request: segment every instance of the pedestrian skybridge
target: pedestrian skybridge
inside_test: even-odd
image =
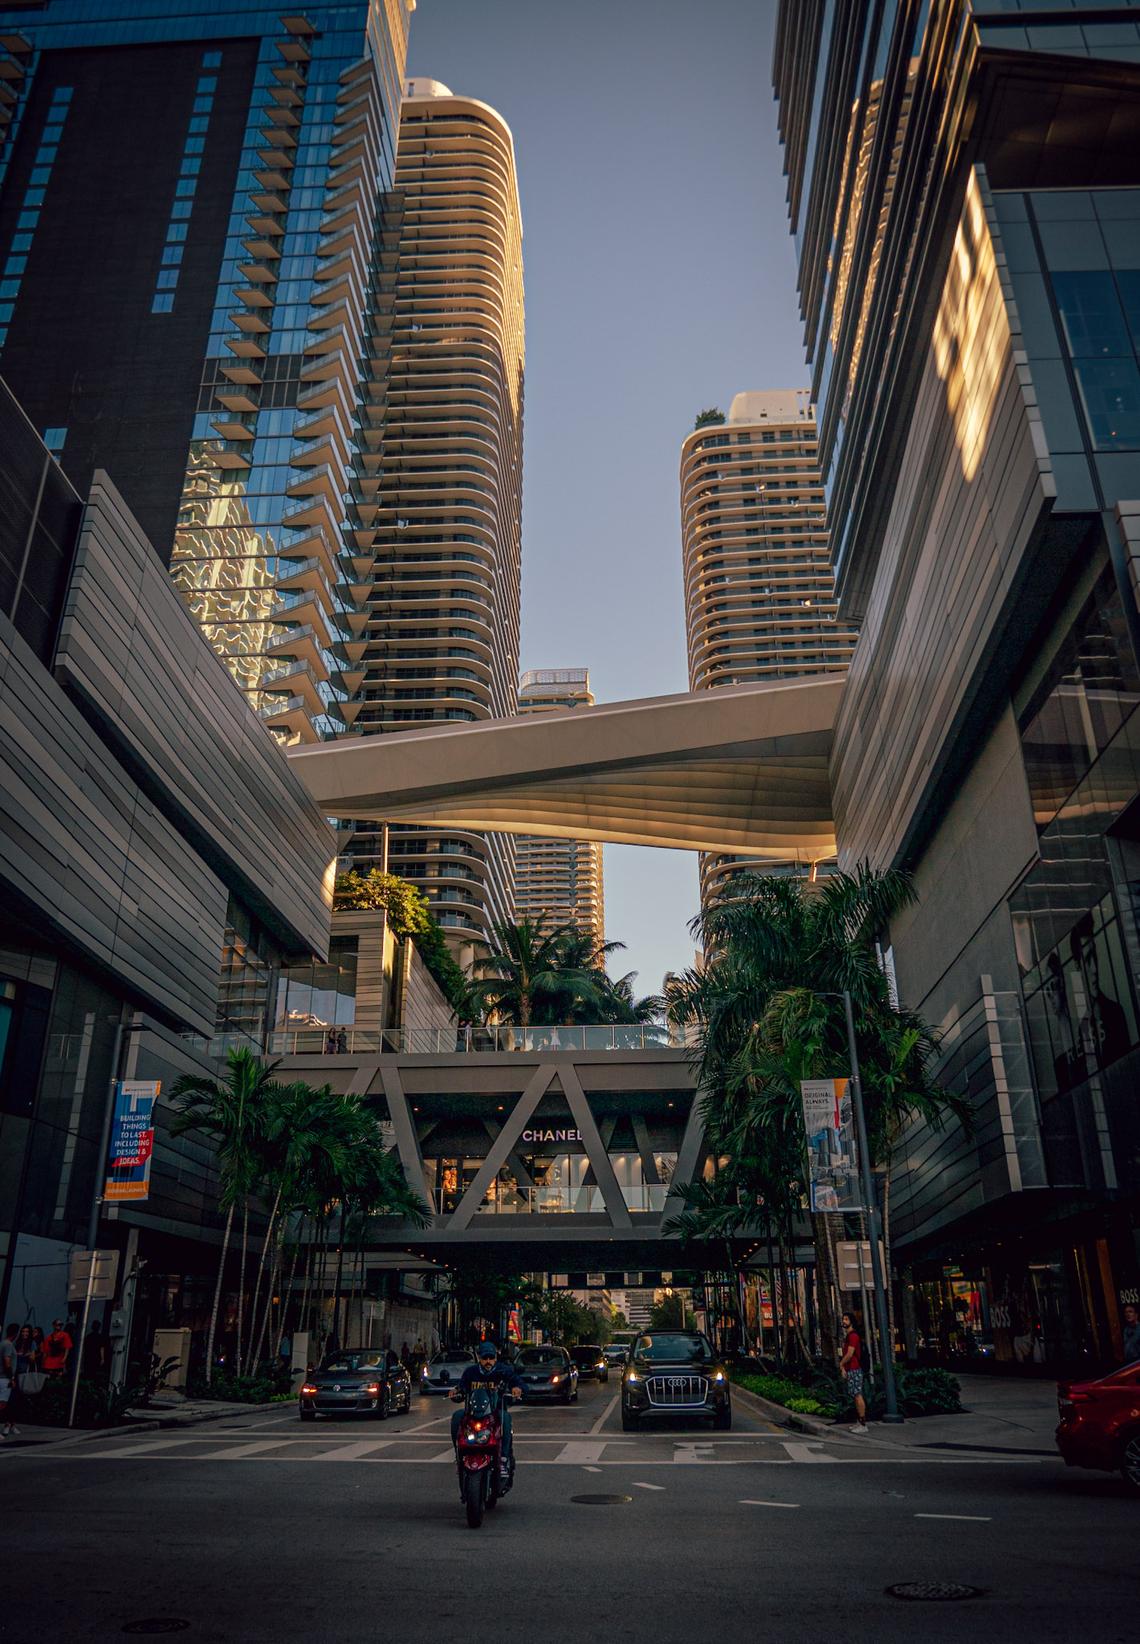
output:
[[[832,732],[845,676],[821,675],[463,725],[422,728],[389,735],[356,737],[288,749],[290,762],[324,812],[332,816],[702,850],[811,862],[829,859],[836,850],[828,771]]]

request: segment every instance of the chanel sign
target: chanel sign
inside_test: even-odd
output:
[[[565,1128],[527,1128],[522,1131],[521,1140],[525,1143],[582,1143],[581,1130]]]

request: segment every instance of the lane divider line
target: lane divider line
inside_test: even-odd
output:
[[[742,1498],[739,1504],[770,1508],[776,1508],[798,1510],[801,1504],[760,1500],[748,1498]]]

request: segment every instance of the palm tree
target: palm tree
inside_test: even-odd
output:
[[[911,1116],[940,1121],[963,1106],[936,1087],[928,1072],[934,1037],[920,1019],[893,1006],[875,941],[915,895],[909,877],[893,869],[879,875],[863,865],[852,873],[837,873],[813,885],[799,878],[748,874],[737,877],[693,925],[708,955],[704,970],[671,979],[667,994],[670,1021],[698,1024],[700,1089],[711,1146],[729,1157],[739,1198],[751,1208],[761,1200],[783,1238],[790,1238],[792,1217],[803,1194],[804,1144],[799,1091],[801,1078],[845,1074],[848,1060],[843,1006],[833,995],[851,992],[874,1163],[883,1161],[884,1150]],[[825,1356],[834,1347],[834,1321],[831,1316],[831,1228],[825,1217],[813,1217],[819,1279],[821,1335]],[[700,1224],[700,1206],[693,1206],[693,1225]]]
[[[219,1183],[219,1206],[226,1214],[206,1346],[206,1383],[212,1380],[214,1343],[220,1306],[225,1265],[231,1239],[234,1210],[239,1200],[246,1204],[260,1172],[258,1145],[271,1101],[275,1064],[264,1064],[245,1047],[231,1049],[227,1055],[227,1076],[224,1081],[207,1079],[197,1075],[182,1075],[172,1088],[171,1098],[178,1111],[171,1128],[175,1135],[196,1129],[213,1140]],[[239,1289],[239,1343],[241,1324],[241,1302]],[[244,1248],[242,1282],[244,1286]]]
[[[490,953],[476,960],[469,990],[471,1003],[479,1013],[526,1028],[534,1024],[551,1025],[564,1019],[567,997],[592,998],[596,992],[596,981],[590,969],[567,962],[565,944],[575,927],[568,924],[549,927],[543,915],[533,920],[527,917],[492,924],[494,947]]]

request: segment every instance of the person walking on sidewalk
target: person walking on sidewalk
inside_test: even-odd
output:
[[[845,1313],[842,1318],[844,1337],[840,1366],[845,1378],[847,1393],[854,1403],[857,1419],[852,1431],[857,1434],[866,1434],[868,1430],[866,1423],[866,1405],[863,1393],[862,1341],[851,1314]]]
[[[15,1347],[15,1340],[19,1328],[14,1324],[8,1326],[4,1339],[0,1343],[0,1437],[8,1438],[18,1432],[10,1418],[11,1405],[14,1398],[17,1359]]]
[[[1135,1304],[1129,1303],[1123,1306],[1123,1340],[1124,1364],[1127,1365],[1140,1360],[1140,1309]]]
[[[74,1344],[73,1339],[61,1319],[57,1319],[53,1321],[51,1334],[47,1336],[43,1346],[42,1368],[48,1376],[61,1375],[67,1371],[69,1360]]]

